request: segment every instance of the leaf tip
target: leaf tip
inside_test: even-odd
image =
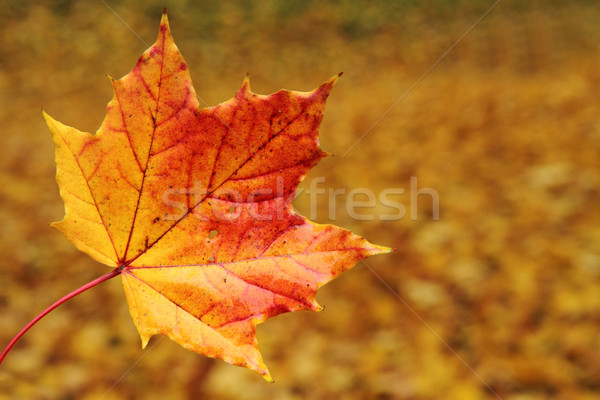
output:
[[[249,73],[247,73],[244,78],[243,82],[240,89],[239,88],[238,94],[243,95],[250,93],[250,82]]]
[[[42,114],[48,126],[52,129],[52,125],[56,122],[50,115],[46,113],[44,109],[42,107]]]
[[[160,23],[160,33],[169,32],[170,30],[167,13],[166,10],[166,6],[163,10]]]
[[[268,383],[273,383],[274,381],[267,367],[264,363],[259,352],[258,354],[258,358],[254,359],[250,359],[246,360],[243,364],[236,364],[245,367],[257,373],[265,379]]]
[[[260,373],[263,378],[268,382],[270,383],[274,383],[274,381],[271,375],[268,370],[264,370],[264,372]]]
[[[151,335],[142,334],[144,335],[140,335],[142,343],[142,349],[145,349],[147,346],[151,337]]]
[[[323,101],[328,97],[330,92],[337,81],[342,74],[343,73],[340,73],[335,75],[322,84],[312,92],[318,95],[323,97]]]
[[[374,253],[372,254],[385,254],[395,252],[397,251],[397,248],[390,248],[392,247],[374,245],[375,249]]]
[[[333,86],[337,81],[343,74],[343,72],[340,72],[329,79],[325,84],[325,85],[329,85]]]

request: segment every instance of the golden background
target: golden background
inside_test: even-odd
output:
[[[382,204],[361,212],[374,220],[352,220],[345,207],[346,194],[338,197],[335,222],[377,243],[398,248],[396,253],[366,259],[371,270],[361,263],[321,290],[316,298],[327,308],[321,313],[301,312],[279,316],[258,327],[259,345],[276,383],[270,384],[250,371],[192,353],[156,336],[144,352],[129,314],[119,279],[111,280],[79,296],[52,312],[22,338],[0,366],[0,399],[404,399],[494,399],[493,391],[503,399],[598,399],[600,388],[600,10],[595,1],[501,1],[436,65],[437,60],[487,11],[493,1],[267,1],[261,2],[105,1],[140,38],[136,37],[102,1],[2,1],[0,11],[0,348],[38,313],[65,294],[109,271],[73,246],[48,224],[64,216],[55,180],[54,148],[40,108],[65,123],[93,133],[99,126],[112,93],[106,74],[118,78],[127,73],[157,34],[162,7],[167,7],[173,36],[187,62],[199,97],[209,106],[230,99],[250,72],[253,92],[267,94],[280,89],[311,90],[338,72],[344,71],[329,100],[321,129],[321,147],[334,154],[311,171],[302,187],[323,176],[322,189],[370,188],[376,194],[387,188],[405,188],[405,194],[393,198],[407,207],[406,217],[384,222],[380,216],[394,211]],[[420,195],[416,219],[410,217],[410,176],[417,176],[419,188],[432,188],[440,195],[440,219],[433,220],[431,198]],[[329,198],[319,196],[316,221],[328,223]],[[300,212],[309,215],[308,197],[303,193],[295,203]],[[346,155],[347,150],[370,128],[363,140]],[[397,101],[385,118],[371,126]]]

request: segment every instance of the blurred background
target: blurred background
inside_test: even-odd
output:
[[[325,177],[324,189],[368,188],[376,194],[388,188],[405,188],[405,194],[389,197],[407,207],[405,218],[384,222],[379,216],[391,212],[380,204],[372,210],[373,220],[358,221],[347,215],[345,194],[337,197],[335,222],[376,243],[398,248],[394,254],[369,258],[366,263],[388,284],[389,289],[362,263],[319,291],[318,301],[326,307],[322,313],[300,312],[278,316],[257,327],[260,347],[276,383],[269,384],[252,372],[189,352],[171,341],[154,337],[145,353],[129,314],[119,279],[109,281],[59,307],[27,333],[0,366],[0,399],[364,399],[494,399],[490,388],[503,399],[599,399],[600,392],[600,9],[596,1],[502,1],[346,155],[347,151],[494,3],[488,0],[366,1],[149,1],[143,2],[104,0],[149,46],[156,39],[162,8],[167,6],[173,36],[188,64],[199,97],[210,106],[231,98],[249,72],[254,93],[268,94],[279,89],[311,90],[338,72],[344,71],[329,100],[321,129],[321,147],[334,154],[314,168],[306,180]],[[109,270],[79,251],[48,223],[62,219],[63,207],[55,181],[54,149],[40,107],[58,120],[92,133],[99,127],[112,92],[106,74],[118,79],[130,70],[146,47],[102,2],[3,0],[0,12],[0,349],[32,318],[57,299]],[[417,218],[410,218],[410,176],[418,177],[418,188],[432,188],[439,194],[440,220],[433,220],[431,197],[419,196]],[[319,196],[315,221],[329,223],[329,200]],[[309,215],[308,197],[301,195],[295,204],[300,213]],[[454,355],[439,337],[480,376],[481,380]]]

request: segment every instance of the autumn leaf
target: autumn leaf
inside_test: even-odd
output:
[[[115,95],[108,105],[106,117],[96,134],[85,133],[62,124],[44,113],[55,142],[58,183],[66,214],[63,220],[53,225],[83,252],[115,269],[99,282],[120,274],[132,317],[145,347],[152,335],[163,334],[190,350],[254,370],[268,380],[272,379],[258,351],[255,326],[282,312],[322,309],[314,299],[317,289],[369,255],[388,252],[388,248],[376,246],[340,227],[312,223],[291,210],[297,184],[326,153],[319,148],[318,131],[326,100],[338,75],[309,93],[282,90],[268,96],[253,94],[247,77],[233,99],[213,107],[200,109],[187,67],[172,38],[166,15],[162,16],[158,41],[140,57],[134,69],[121,80],[111,80]]]

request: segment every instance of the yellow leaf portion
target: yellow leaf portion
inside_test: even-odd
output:
[[[57,168],[57,181],[65,207],[65,219],[52,225],[58,229],[81,250],[100,262],[114,267],[118,266],[118,258],[116,254],[114,243],[107,230],[100,211],[102,199],[97,193],[93,193],[89,181],[94,178],[96,167],[93,162],[81,156],[90,146],[98,146],[98,140],[93,136],[64,125],[53,119],[44,112],[44,116],[53,135],[55,147]]]
[[[209,357],[219,358],[229,363],[246,367],[258,373],[268,381],[272,380],[259,352],[255,335],[255,325],[260,321],[253,319],[245,323],[234,323],[217,330],[175,304],[171,300],[162,295],[156,295],[156,291],[146,283],[131,274],[122,274],[122,279],[131,314],[142,340],[142,344],[145,349],[150,338],[156,334],[162,334],[167,336],[184,347]],[[232,332],[237,337],[232,341]],[[195,280],[202,279],[197,277],[192,275]]]

